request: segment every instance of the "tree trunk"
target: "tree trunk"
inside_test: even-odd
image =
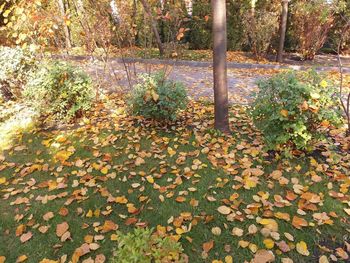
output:
[[[287,25],[288,9],[288,0],[282,0],[282,10],[280,28],[280,33],[279,46],[276,61],[281,63],[283,59],[283,55],[285,39]]]
[[[214,88],[215,114],[215,128],[223,132],[227,133],[229,132],[228,109],[228,101],[227,78],[227,36],[226,13],[226,0],[211,0],[213,16],[213,66]]]
[[[62,18],[62,23],[65,40],[65,47],[69,49],[72,47],[71,42],[69,29],[64,18],[66,17],[65,5],[64,0],[57,0],[58,5]]]
[[[5,81],[1,81],[0,84],[0,93],[5,102],[9,101],[15,98],[14,97],[14,96],[9,87],[9,84]]]
[[[153,16],[151,12],[151,10],[147,2],[147,0],[141,0],[141,2],[143,6],[146,13],[150,19],[151,20],[151,24],[152,30],[155,36],[158,47],[160,54],[160,56],[162,56],[164,55],[164,51],[160,36],[158,31],[156,22],[154,20]]]

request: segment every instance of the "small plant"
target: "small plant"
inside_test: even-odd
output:
[[[30,72],[35,68],[35,62],[33,54],[31,52],[24,50],[20,48],[0,47],[0,96],[4,101],[8,101],[15,98],[20,96],[23,88],[26,83],[28,77]]]
[[[315,72],[301,73],[290,72],[277,75],[269,79],[260,81],[258,85],[260,89],[253,104],[252,115],[254,123],[262,132],[269,149],[280,150],[311,150],[315,142],[322,138],[323,133],[331,126],[340,124],[341,117],[338,105],[333,97],[336,91],[331,85],[324,80]]]
[[[175,120],[178,112],[186,107],[187,103],[187,95],[184,86],[180,83],[167,80],[164,73],[156,73],[158,74],[148,75],[147,74],[141,75],[141,82],[135,86],[130,95],[129,104],[133,114],[142,116],[158,120]]]
[[[42,65],[30,78],[24,92],[25,99],[42,115],[51,115],[57,120],[70,121],[76,117],[80,117],[83,113],[91,108],[93,98],[94,94],[90,77],[86,73],[71,65],[60,62],[53,62]]]
[[[181,244],[174,240],[169,237],[161,237],[156,233],[152,234],[152,230],[148,229],[137,228],[133,232],[125,234],[118,232],[118,247],[116,251],[115,256],[111,262],[114,263],[149,263],[153,262],[157,263],[178,262],[187,262],[186,256],[182,252],[183,250]]]

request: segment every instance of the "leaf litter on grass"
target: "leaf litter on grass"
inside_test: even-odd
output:
[[[69,130],[38,131],[34,134],[26,135],[0,157],[1,186],[1,206],[6,207],[0,214],[6,223],[1,228],[1,259],[5,262],[85,262],[103,262],[111,257],[118,241],[116,230],[126,232],[135,227],[151,227],[159,235],[166,235],[181,242],[191,262],[232,262],[232,257],[239,262],[272,262],[278,260],[284,262],[305,262],[337,259],[345,261],[349,258],[349,216],[350,202],[349,155],[339,150],[335,150],[333,144],[320,145],[321,156],[308,156],[290,160],[282,158],[273,161],[265,150],[260,133],[254,129],[244,107],[234,105],[230,110],[230,123],[233,135],[225,136],[213,131],[213,106],[199,102],[192,102],[176,123],[165,125],[130,116],[122,99],[113,98],[115,108],[107,109],[100,104],[81,127]],[[333,138],[341,149],[345,138],[338,130]],[[18,252],[14,252],[13,247],[18,247]]]

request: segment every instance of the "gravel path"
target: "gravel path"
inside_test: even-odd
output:
[[[133,85],[136,83],[136,75],[140,73],[155,72],[159,70],[167,70],[170,79],[183,82],[187,88],[189,96],[195,99],[205,98],[206,100],[213,101],[213,75],[211,67],[198,67],[180,66],[158,65],[139,63],[129,63],[128,66]],[[228,69],[228,83],[229,99],[230,103],[248,104],[251,99],[252,93],[257,90],[256,81],[277,72],[276,70],[262,69]],[[111,61],[105,69],[103,63],[98,61],[93,62],[85,61],[76,62],[98,82],[102,87],[110,92],[120,91],[127,92],[129,88],[128,80],[124,64],[117,61]]]

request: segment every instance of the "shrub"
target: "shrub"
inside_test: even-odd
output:
[[[254,12],[254,17],[250,12],[246,12],[243,17],[244,37],[244,42],[250,46],[252,51],[257,58],[260,58],[266,55],[271,44],[274,36],[278,30],[278,21],[279,17],[277,13],[264,11]]]
[[[262,132],[269,149],[284,150],[298,149],[299,150],[310,150],[316,141],[320,139],[329,126],[339,124],[341,118],[339,108],[336,102],[336,98],[331,98],[335,93],[335,89],[324,80],[315,72],[301,73],[290,72],[277,75],[269,79],[260,81],[258,85],[260,89],[253,104],[252,115],[254,123]]]
[[[19,97],[24,86],[25,85],[30,72],[35,69],[35,62],[33,54],[31,52],[24,50],[20,48],[0,47],[0,96],[6,101],[13,99],[15,97]]]
[[[325,43],[327,39],[328,34],[334,23],[333,5],[323,0],[301,0],[303,1],[298,1],[292,5],[291,11],[292,15],[292,31],[298,42],[298,51],[304,60],[312,60]]]
[[[169,237],[162,237],[156,234],[152,234],[152,231],[148,229],[141,229],[139,228],[130,233],[124,234],[118,231],[118,247],[116,251],[115,256],[112,260],[112,263],[149,263],[153,262],[157,263],[164,262],[187,262],[185,255],[181,254],[183,250],[181,244],[177,242]]]
[[[88,75],[74,66],[61,62],[51,62],[43,65],[31,76],[24,91],[24,95],[28,102],[42,115],[50,115],[59,120],[70,121],[76,117],[80,117],[83,113],[91,108],[93,97],[92,81]]]
[[[129,104],[133,114],[142,116],[158,120],[170,120],[174,121],[176,119],[178,111],[185,108],[187,103],[187,97],[185,87],[180,83],[171,81],[166,79],[164,73],[156,73],[158,74],[149,75],[145,74],[141,75],[141,82],[134,87],[130,95]]]

